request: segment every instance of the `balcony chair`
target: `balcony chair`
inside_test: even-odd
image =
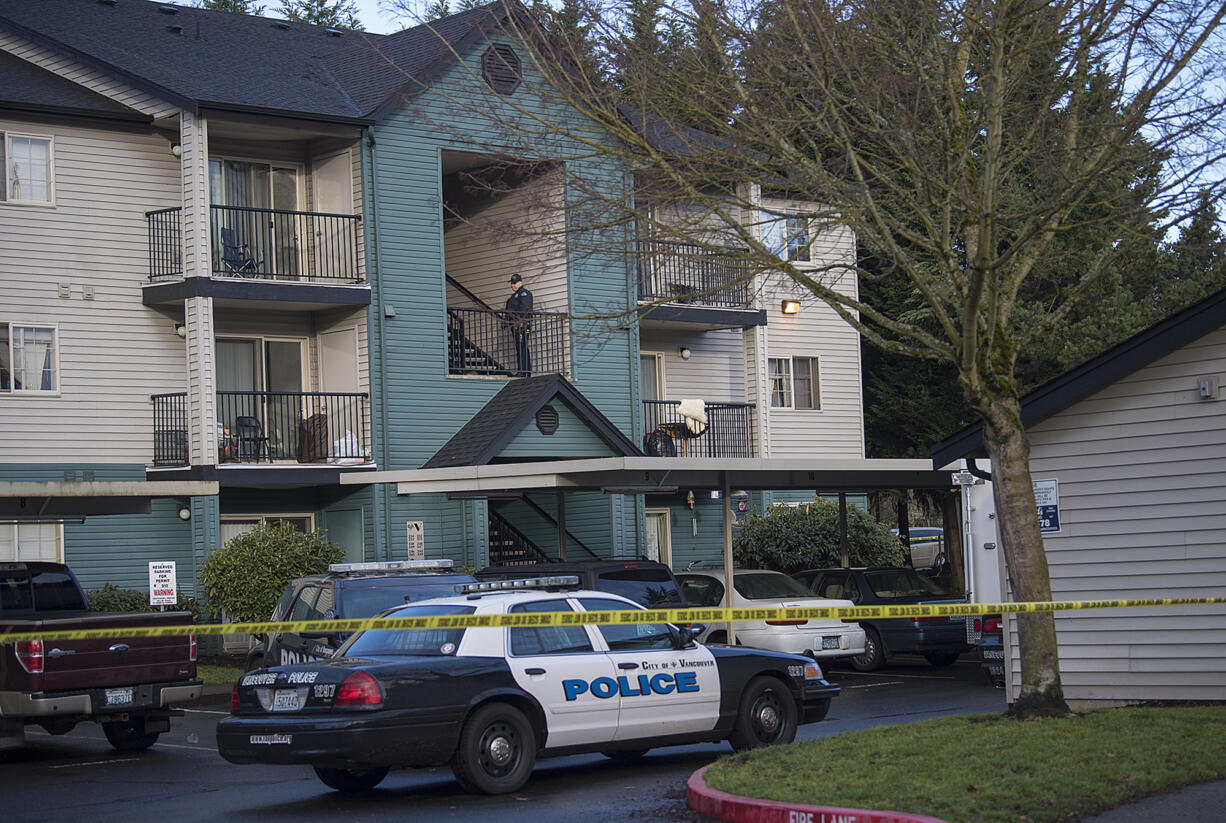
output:
[[[236,420],[239,462],[261,462],[261,453],[269,462],[273,462],[271,457],[268,438],[265,434],[260,420],[252,416],[239,416]]]
[[[220,232],[222,251],[221,259],[222,273],[243,277],[251,277],[259,275],[263,261],[256,261],[250,254],[248,245],[238,243],[233,228],[221,227]]]

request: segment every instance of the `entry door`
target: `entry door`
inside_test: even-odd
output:
[[[325,277],[349,281],[356,280],[356,252],[352,224],[347,220],[323,217],[319,221],[314,240],[315,271]],[[317,158],[313,161],[314,175],[314,210],[325,214],[347,215],[352,213],[354,196],[351,159],[348,151],[327,157]]]
[[[647,509],[646,514],[646,533],[648,558],[671,566],[671,513],[669,509]]]
[[[321,333],[319,337],[321,392],[355,394],[360,391],[358,368],[357,329],[339,329]],[[358,443],[364,423],[360,418],[363,407],[357,398],[338,399],[328,401],[326,425],[326,443],[330,447],[339,442],[343,443],[341,451],[345,456],[356,457],[360,454],[350,454],[356,442],[359,448],[365,445]]]

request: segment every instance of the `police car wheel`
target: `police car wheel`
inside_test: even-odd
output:
[[[650,750],[646,748],[641,749],[619,750],[613,750],[601,752],[602,755],[619,764],[626,764],[638,761]]]
[[[784,685],[777,680],[767,677],[758,677],[750,682],[742,696],[739,710],[732,734],[729,739],[734,750],[739,751],[772,745],[789,743],[794,739],[797,730],[798,712],[795,701]]]
[[[480,707],[470,716],[463,729],[451,766],[455,777],[466,790],[474,793],[497,794],[512,792],[523,786],[529,778],[534,764],[537,746],[533,730],[523,713],[514,707],[504,703],[490,703]]]
[[[138,719],[124,721],[112,722],[106,722],[101,725],[105,736],[112,747],[119,751],[130,752],[141,751],[147,749],[157,741],[159,733],[145,733],[143,720]]]
[[[363,770],[356,770],[315,767],[315,771],[319,779],[326,785],[335,790],[348,793],[368,791],[380,783],[389,774],[389,769],[385,767]]]

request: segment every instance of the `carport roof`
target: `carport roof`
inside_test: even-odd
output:
[[[172,482],[138,481],[0,481],[0,522],[20,521],[25,522],[51,521],[109,514],[148,514],[154,498],[183,498],[217,495],[219,487],[217,481],[178,481]]]
[[[841,458],[686,458],[621,456],[574,460],[372,472],[340,478],[342,484],[396,483],[398,494],[437,493],[492,495],[548,490],[563,491],[603,490],[612,493],[646,493],[684,489],[720,489],[727,483],[738,489],[802,489],[818,491],[866,491],[889,488],[949,488],[952,484],[950,472],[933,470],[928,460]]]

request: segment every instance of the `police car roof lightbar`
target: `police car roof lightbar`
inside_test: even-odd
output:
[[[531,589],[572,588],[577,588],[581,582],[576,574],[556,576],[480,582],[461,584],[456,585],[455,590],[462,594],[468,594]]]
[[[376,572],[406,570],[450,570],[454,568],[454,561],[449,559],[440,559],[438,560],[424,560],[402,561],[346,563],[329,564],[329,571],[335,573]]]

